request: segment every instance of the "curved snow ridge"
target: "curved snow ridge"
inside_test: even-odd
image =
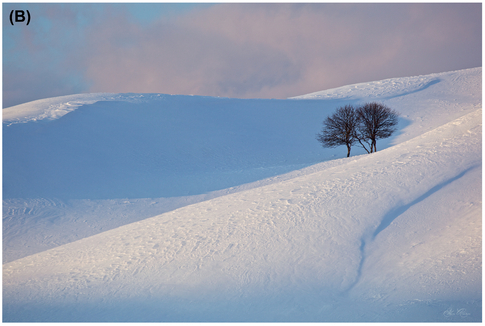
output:
[[[453,79],[457,72],[463,79],[465,76],[481,74],[481,67],[474,68],[448,72],[410,77],[403,77],[386,79],[379,81],[360,83],[349,85],[290,98],[291,99],[313,99],[317,100],[330,99],[337,99],[356,100],[364,98],[368,98],[391,99],[396,97],[403,96],[418,92],[426,89],[445,80]]]
[[[150,94],[128,93],[88,93],[84,94],[78,94],[62,96],[38,100],[10,107],[2,110],[3,119],[3,123],[10,125],[18,123],[24,123],[32,121],[46,120],[55,120],[76,109],[83,105],[87,105],[102,101],[117,101],[140,102],[163,98],[164,94]]]

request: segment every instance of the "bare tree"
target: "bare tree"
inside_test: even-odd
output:
[[[376,144],[377,139],[389,138],[396,129],[399,114],[395,111],[384,105],[376,102],[370,102],[356,109],[357,120],[359,121],[356,131],[356,136],[359,142],[369,154],[377,151]],[[370,147],[370,151],[364,146],[363,142],[366,142]]]
[[[334,147],[342,145],[346,145],[348,150],[347,157],[350,157],[351,146],[358,140],[356,136],[356,129],[358,125],[358,116],[355,109],[350,105],[346,105],[346,106],[338,108],[334,114],[326,118],[323,122],[324,127],[321,133],[317,134],[316,139],[321,142],[323,147]]]

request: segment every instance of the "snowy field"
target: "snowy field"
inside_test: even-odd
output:
[[[35,101],[3,110],[3,321],[395,321],[475,322],[482,320],[482,186],[481,67],[451,72],[357,84],[283,100],[252,100],[156,94],[82,94]],[[324,118],[341,105],[379,101],[401,113],[397,132],[390,138],[377,141],[378,152],[369,155],[356,145],[347,159],[345,148],[323,149],[315,139]]]

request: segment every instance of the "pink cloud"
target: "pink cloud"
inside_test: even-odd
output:
[[[189,94],[246,98],[284,98],[359,82],[467,68],[481,65],[481,4],[221,4],[194,10],[188,14],[172,19],[164,18],[148,26],[139,26],[124,12],[104,12],[98,23],[91,26],[70,58],[78,70],[82,70],[92,92],[154,92],[174,94]]]

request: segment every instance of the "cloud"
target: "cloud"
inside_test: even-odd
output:
[[[63,55],[63,68],[72,74],[77,74],[84,80],[86,92],[151,92],[175,94],[189,94],[249,98],[284,98],[349,84],[395,77],[416,75],[481,66],[481,4],[252,4],[241,4],[221,4],[197,7],[174,17],[164,15],[148,24],[141,24],[125,9],[104,5],[103,10],[98,9],[97,17],[84,24],[84,28],[70,27],[76,31],[76,42],[71,41],[67,47],[59,43],[68,36],[58,30],[58,40],[49,40]],[[68,6],[60,9],[74,11]],[[52,13],[52,21],[59,14]],[[71,19],[81,20],[78,15]]]
[[[113,17],[109,24],[94,27],[85,55],[86,77],[93,81],[92,90],[135,92],[159,92],[179,94],[194,94],[232,96],[239,96],[258,92],[265,87],[273,87],[300,74],[300,69],[285,53],[263,43],[255,44],[243,44],[222,34],[205,30],[182,21],[168,23],[160,22],[143,30],[127,21],[125,17]]]
[[[89,18],[94,18],[95,8],[91,5],[29,4],[3,4],[4,13],[19,9],[28,9],[32,16],[29,26],[17,24],[13,27],[8,20],[3,20],[3,108],[38,99],[64,95],[83,92],[88,90],[88,85],[82,75],[84,68],[76,62],[76,58],[79,48],[85,42],[84,35],[84,26],[89,23]]]
[[[315,4],[305,5],[283,4],[223,4],[197,10],[172,21],[161,21],[143,30],[120,17],[96,27],[89,49],[93,49],[96,54],[87,57],[87,78],[93,81],[92,91],[158,92],[238,97],[271,97],[282,98],[356,82],[369,81],[375,79],[437,72],[481,65],[481,14],[480,5],[436,4]]]

